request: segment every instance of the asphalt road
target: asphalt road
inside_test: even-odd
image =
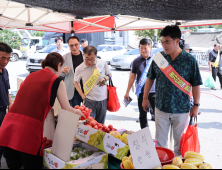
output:
[[[202,114],[198,118],[198,125],[199,137],[201,145],[201,153],[205,158],[205,162],[209,163],[216,169],[222,169],[222,106],[222,92],[218,79],[217,80],[217,91],[213,91],[208,88],[201,86],[201,103],[200,110]],[[118,112],[114,113],[107,112],[106,125],[112,124],[115,128],[120,129],[125,129],[129,130],[136,131],[140,130],[140,124],[135,122],[138,119],[139,115],[137,103],[137,99],[134,93],[131,91],[130,95],[133,99],[132,103],[126,108],[123,105]],[[12,91],[17,90],[17,76],[25,78],[29,73],[26,71],[25,66],[26,61],[22,60],[17,61],[19,62],[10,62],[7,67],[8,71],[9,71],[11,87]],[[125,70],[116,70],[111,68],[113,75],[113,83],[117,88],[117,92],[119,99],[122,103],[124,97],[128,82],[130,72]],[[152,117],[148,114],[149,124],[150,130],[153,138],[155,138],[155,123],[149,119]],[[206,70],[202,70],[201,73],[204,83],[207,78],[209,73]],[[6,168],[5,162],[2,168]]]

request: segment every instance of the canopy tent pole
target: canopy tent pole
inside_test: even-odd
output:
[[[130,24],[135,22],[140,21],[140,18],[137,19],[128,23],[122,25],[116,28],[117,31],[118,29],[127,25],[131,25]]]
[[[47,12],[46,12],[41,16],[32,22],[32,24],[33,24],[42,18],[50,13],[48,10]]]
[[[3,9],[7,8],[5,9],[10,8],[24,8],[24,6],[0,6],[0,9],[5,8]]]
[[[3,29],[13,21],[17,21],[15,20],[23,13],[28,9],[24,9],[23,11],[19,13],[16,17],[7,23],[3,28]]]

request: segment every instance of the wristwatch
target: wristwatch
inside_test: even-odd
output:
[[[195,104],[193,105],[199,107],[200,106],[199,102],[198,104],[193,103]]]

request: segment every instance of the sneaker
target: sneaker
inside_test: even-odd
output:
[[[211,90],[218,90],[215,88],[211,88]]]

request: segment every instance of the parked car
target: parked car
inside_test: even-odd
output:
[[[49,45],[45,47],[41,50],[39,52],[35,53],[29,57],[28,57],[26,65],[26,70],[30,72],[30,73],[41,70],[42,69],[41,64],[41,63],[46,57],[46,56],[56,48],[58,47],[54,44],[50,45]],[[68,44],[64,44],[63,47],[63,48],[67,48],[65,49],[69,50]]]
[[[110,63],[111,67],[113,67],[117,69],[132,69],[132,64],[134,60],[135,59],[140,56],[139,49],[133,49],[122,55],[120,55],[113,57]],[[163,51],[163,50],[162,46],[161,48],[153,48],[151,51],[151,55],[155,55],[157,52],[162,51]]]
[[[100,59],[106,60],[109,65],[111,60],[112,58],[112,57],[126,53],[127,51],[124,46],[112,45],[100,45],[97,47],[98,53],[97,55],[100,57],[102,58]]]
[[[131,50],[127,52],[124,54],[113,57],[111,61],[110,62],[111,67],[113,67],[117,69],[131,69],[133,61],[134,61],[134,59],[138,57],[140,53],[139,54],[139,49],[135,49]]]
[[[14,62],[19,60],[18,59],[22,58],[22,54],[21,51],[17,50],[18,49],[13,49],[13,53],[12,51],[11,55],[10,61]]]

